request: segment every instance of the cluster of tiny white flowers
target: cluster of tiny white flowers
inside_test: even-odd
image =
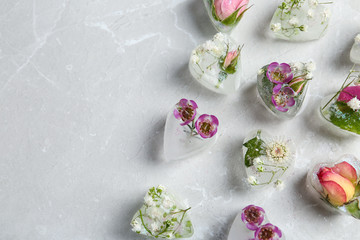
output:
[[[305,64],[305,68],[307,73],[306,75],[306,79],[310,80],[311,79],[313,78],[313,71],[317,70],[316,69],[316,65],[315,62],[311,61],[309,61],[309,62]]]
[[[257,180],[255,176],[249,176],[247,179],[248,183],[250,183],[252,185],[256,185],[257,184]]]
[[[133,226],[132,231],[137,232],[141,231],[141,223],[136,219],[134,219],[131,223],[132,228]]]
[[[360,42],[360,34],[359,34],[355,37],[354,41],[355,39],[355,43],[359,44]]]
[[[303,70],[304,68],[304,64],[301,62],[295,62],[288,64],[290,65],[292,70],[294,71],[298,71],[299,72]]]
[[[327,9],[323,9],[325,10],[321,13],[322,17],[322,23],[326,22],[330,16],[331,14],[331,10],[329,8],[325,8]]]
[[[222,43],[225,41],[225,37],[224,34],[220,33],[218,33],[214,36],[214,40],[219,42]]]
[[[285,186],[284,182],[278,179],[278,180],[274,182],[276,188],[281,191],[282,190],[283,190]]]
[[[309,0],[308,3],[310,8],[316,8],[319,4],[318,0]]]
[[[198,64],[200,61],[200,57],[195,53],[197,52],[193,52],[191,56],[191,62],[194,64]]]
[[[356,98],[358,97],[355,97],[353,98],[348,102],[347,103],[348,106],[355,111],[360,109],[360,100],[358,99]]]
[[[150,218],[151,217],[153,219],[161,219],[162,217],[162,213],[158,207],[154,206],[153,207],[149,207],[147,211]]]
[[[154,200],[153,200],[152,196],[147,193],[144,198],[145,205],[146,205],[150,207],[150,206],[154,206],[155,204]]]
[[[297,26],[299,22],[297,18],[296,17],[292,17],[289,21],[289,24],[293,26]]]
[[[163,206],[165,209],[169,209],[171,208],[175,205],[174,201],[168,196],[165,196],[163,200]]]
[[[275,23],[271,24],[271,29],[273,32],[277,32],[281,31],[282,28],[281,23],[276,23],[274,24]]]
[[[162,225],[158,222],[157,221],[153,221],[155,222],[151,223],[151,230],[152,232],[156,232],[156,231],[160,230]]]

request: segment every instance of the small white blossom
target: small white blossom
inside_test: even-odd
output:
[[[359,44],[360,42],[360,34],[359,34],[355,37],[354,41],[355,39],[355,43]]]
[[[331,12],[329,8],[327,8],[321,13],[322,17],[322,21],[323,23],[327,21],[331,14]]]
[[[154,206],[155,204],[155,203],[151,195],[147,194],[146,195],[144,198],[144,201],[147,206]]]
[[[304,67],[304,64],[301,62],[293,62],[295,63],[290,63],[290,65],[293,71],[302,71]]]
[[[191,58],[191,62],[194,64],[198,64],[200,60],[199,56],[197,55],[192,55]]]
[[[174,202],[169,196],[165,196],[163,202],[163,206],[165,209],[169,209],[174,206],[175,203]]]
[[[151,231],[154,232],[159,231],[161,228],[161,224],[158,222],[156,221],[152,223],[151,226]]]
[[[360,75],[358,75],[356,79],[354,81],[354,85],[359,86],[360,84]]]
[[[317,7],[319,3],[318,0],[309,0],[309,7],[312,8],[316,8]]]
[[[216,40],[222,43],[223,41],[224,43],[225,38],[224,34],[220,33],[218,33],[214,36],[214,40]]]
[[[257,180],[256,177],[253,176],[249,176],[247,180],[248,182],[249,183],[253,185],[256,185],[257,184]]]
[[[316,66],[315,62],[311,61],[305,64],[306,69],[308,72],[312,72],[316,70]]]
[[[289,21],[289,24],[293,26],[297,26],[299,22],[297,18],[296,17],[292,17]]]
[[[157,189],[160,189],[163,193],[166,189],[166,187],[162,185],[159,185],[158,184]]]
[[[155,219],[160,219],[162,218],[162,214],[161,210],[157,207],[155,206],[151,206],[153,207],[149,207],[147,211],[148,214],[150,218]]]
[[[353,98],[348,102],[347,103],[348,106],[355,111],[355,110],[359,110],[360,108],[360,100],[358,99],[356,98],[358,97],[355,97]]]
[[[313,18],[314,16],[314,10],[313,9],[309,9],[307,13],[307,17],[309,18]]]
[[[282,28],[281,23],[274,23],[276,24],[271,24],[271,29],[273,32],[277,32],[281,31]]]
[[[283,181],[279,180],[276,180],[278,181],[274,181],[276,182],[274,183],[276,188],[281,191],[282,190],[283,190],[285,185]]]
[[[132,231],[137,232],[141,231],[141,223],[137,221],[139,220],[135,219],[131,222],[131,224],[132,228],[133,226]]]
[[[308,25],[305,24],[301,26],[301,31],[306,32],[308,31]]]
[[[206,50],[211,51],[216,48],[217,48],[217,47],[213,41],[212,40],[208,40],[208,42],[207,40],[203,46]]]
[[[307,73],[305,77],[307,77],[305,78],[309,80],[313,78],[313,74],[310,72],[308,73]]]
[[[263,161],[259,158],[258,157],[254,159],[254,162],[258,165],[263,164]]]

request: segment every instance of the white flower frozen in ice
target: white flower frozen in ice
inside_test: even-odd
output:
[[[313,9],[309,9],[307,13],[307,17],[309,18],[313,18],[314,16],[314,10]]]
[[[163,193],[166,189],[166,187],[160,184],[161,185],[158,185],[157,189],[161,190]]]
[[[220,33],[218,33],[214,36],[214,40],[221,42],[221,43],[225,41],[225,37],[224,34]]]
[[[309,80],[313,78],[313,74],[310,72],[306,74],[305,78]]]
[[[318,0],[309,0],[308,4],[309,2],[309,7],[312,8],[316,8],[317,7],[319,3]]]
[[[315,71],[316,67],[316,66],[315,62],[311,61],[309,61],[309,62],[305,64],[306,69],[308,72],[312,72]]]
[[[359,34],[355,37],[354,41],[355,39],[355,43],[359,44],[360,42],[360,34]]]
[[[295,63],[290,63],[290,65],[293,71],[302,71],[304,67],[304,64],[301,62],[293,62]]]
[[[327,8],[321,13],[322,17],[322,23],[326,22],[330,16],[331,14],[331,10],[328,8]]]
[[[252,185],[256,185],[257,184],[257,180],[255,176],[249,176],[247,179],[248,183],[250,183]]]
[[[154,232],[159,231],[161,228],[161,224],[159,222],[155,221],[151,224],[151,231]]]
[[[271,29],[273,32],[277,32],[281,31],[282,28],[281,23],[274,23],[276,24],[271,24]]]
[[[217,48],[217,47],[213,41],[211,40],[209,40],[205,42],[203,46],[205,49],[205,50],[212,51],[213,51],[213,49]]]
[[[162,217],[162,213],[158,207],[154,206],[150,207],[149,207],[147,211],[148,214],[150,218],[155,219],[161,219]]]
[[[360,100],[358,99],[356,98],[358,97],[355,97],[353,98],[348,102],[347,103],[348,106],[355,111],[355,110],[359,110],[360,108]]]
[[[263,164],[263,161],[259,158],[258,157],[254,159],[254,162],[258,165]]]
[[[133,226],[132,231],[137,232],[141,231],[141,226],[140,222],[138,222],[135,218],[131,223],[132,228]]]
[[[194,64],[198,64],[200,60],[199,56],[194,54],[191,56],[191,62]]]
[[[289,21],[289,24],[293,26],[297,26],[299,22],[297,18],[296,17],[292,17]]]
[[[169,196],[165,196],[163,202],[163,206],[165,209],[169,209],[173,207],[175,203],[174,202]]]
[[[285,185],[283,181],[279,180],[278,180],[274,182],[276,188],[281,191],[282,190],[284,189],[284,185]]]
[[[151,195],[147,194],[146,195],[144,198],[144,201],[147,206],[154,206],[155,204],[155,203]]]

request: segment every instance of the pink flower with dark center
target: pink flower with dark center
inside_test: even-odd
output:
[[[260,207],[252,205],[249,205],[242,210],[241,218],[244,223],[245,223],[247,228],[253,231],[258,230],[256,229],[260,226],[264,219],[265,213],[264,209]]]
[[[224,61],[223,68],[226,69],[232,62],[232,61],[236,59],[238,55],[238,51],[236,50],[228,52],[226,56]]]
[[[239,10],[236,17],[237,19],[246,9],[246,7],[249,1],[250,0],[214,0],[214,4],[216,15],[221,21],[225,20],[227,18],[239,9]]]
[[[292,107],[295,103],[294,96],[295,94],[293,89],[289,87],[284,87],[283,89],[281,84],[278,84],[273,88],[272,101],[276,109],[282,112],[286,112],[289,110],[288,109],[284,107]]]
[[[345,102],[347,103],[355,97],[357,97],[357,99],[360,99],[360,86],[351,86],[344,88],[341,92],[338,98],[338,101]]]
[[[278,84],[283,84],[288,83],[292,80],[293,76],[293,74],[290,65],[289,65],[286,63],[282,63],[280,64],[276,62],[272,62],[268,67],[266,74],[268,79],[272,82]]]
[[[277,227],[269,223],[259,227],[255,232],[254,236],[255,236],[254,240],[277,240],[281,239],[282,235],[282,234],[281,230]]]
[[[182,99],[176,104],[176,106],[173,112],[175,118],[184,121],[180,125],[184,126],[192,122],[194,119],[196,115],[196,110],[198,107],[195,101],[192,100]]]
[[[195,123],[195,127],[199,135],[203,138],[210,138],[214,136],[216,134],[219,123],[219,122],[216,116],[212,115],[203,114],[197,119]]]

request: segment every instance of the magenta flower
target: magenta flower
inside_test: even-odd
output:
[[[282,112],[286,112],[289,110],[288,109],[284,107],[292,107],[295,103],[294,97],[295,93],[293,89],[289,87],[284,87],[283,89],[281,84],[277,84],[273,89],[273,93],[271,98],[274,105],[276,109]]]
[[[266,74],[268,79],[272,82],[278,84],[283,84],[288,83],[292,80],[293,76],[290,65],[289,65],[286,63],[282,63],[280,64],[276,62],[272,62],[268,67]]]
[[[216,16],[218,17],[220,21],[222,21],[226,19],[230,16],[235,12],[238,11],[237,16],[236,14],[236,19],[244,12],[249,1],[250,0],[214,0],[214,4]]]
[[[281,230],[277,227],[269,223],[266,224],[261,226],[255,231],[254,237],[255,236],[254,240],[277,240],[281,239],[282,235],[282,234]]]
[[[194,119],[196,115],[196,110],[198,107],[195,101],[192,100],[182,99],[176,104],[176,108],[175,108],[173,113],[176,119],[180,119],[184,122],[183,123],[179,124],[183,126],[192,122]]]
[[[264,209],[260,207],[252,205],[249,205],[242,210],[241,218],[244,223],[245,223],[247,228],[253,231],[257,230],[259,226],[260,226],[264,219],[265,213]]]
[[[360,86],[350,86],[345,88],[341,91],[341,92],[339,96],[337,101],[346,102],[346,103],[353,99],[355,97],[357,97],[357,99],[360,99]]]
[[[202,138],[210,138],[214,136],[216,134],[218,125],[219,125],[219,122],[216,116],[204,114],[200,116],[195,123],[195,126],[198,133]]]

